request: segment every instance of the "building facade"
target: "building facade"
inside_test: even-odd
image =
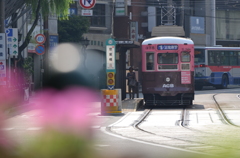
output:
[[[117,53],[116,64],[117,62],[116,87],[122,88],[122,91],[126,91],[125,87],[126,83],[125,75],[127,70],[132,65],[138,74],[138,79],[141,84],[141,44],[144,39],[159,36],[174,36],[190,38],[193,40],[196,46],[214,46],[218,45],[229,46],[239,46],[239,41],[240,37],[238,31],[239,19],[238,2],[228,1],[224,2],[219,0],[140,0],[117,0],[113,1],[105,0],[97,1],[92,14],[89,18],[91,21],[91,26],[89,32],[83,36],[86,37],[90,40],[90,44],[87,49],[90,52],[94,52],[100,54],[102,62],[100,62],[98,66],[103,68],[101,72],[104,72],[105,67],[104,63],[105,55],[105,41],[109,38],[114,38],[117,43]],[[78,12],[82,13],[82,8],[78,5]],[[104,74],[101,78],[104,80]],[[104,82],[101,88],[104,87]],[[96,77],[100,78],[99,75]]]

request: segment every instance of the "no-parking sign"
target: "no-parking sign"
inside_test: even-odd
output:
[[[45,47],[42,45],[37,45],[35,48],[35,50],[36,54],[41,55],[43,55],[45,52]]]
[[[96,2],[96,0],[79,0],[80,6],[84,8],[85,9],[89,9],[93,8]]]

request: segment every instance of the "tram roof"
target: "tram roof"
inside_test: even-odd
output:
[[[194,43],[191,39],[179,37],[153,37],[155,38],[150,38],[143,41],[142,44],[142,45],[155,44],[186,44],[184,43],[190,44],[194,44]]]

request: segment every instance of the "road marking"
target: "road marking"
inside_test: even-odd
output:
[[[240,94],[239,95],[238,93],[237,98],[240,99]]]
[[[9,131],[15,129],[13,128],[2,128],[1,130]]]
[[[122,139],[124,139],[135,142],[145,144],[154,146],[163,147],[168,149],[172,149],[176,150],[183,151],[191,153],[194,153],[202,155],[215,156],[217,155],[202,153],[203,152],[198,152],[185,149],[183,149],[175,147],[168,146],[159,144],[151,143],[152,142],[147,142],[139,140],[133,138],[129,138],[115,134],[110,132],[106,130],[106,127],[101,127],[101,131],[106,134]]]
[[[109,147],[111,145],[105,145],[97,144],[93,146],[100,147]]]
[[[101,127],[102,126],[91,126],[91,128],[97,129]]]
[[[21,117],[28,118],[30,116],[25,115],[21,115]]]
[[[27,128],[27,130],[33,130],[31,131],[36,130],[41,130],[43,128],[41,127],[33,127],[31,128]]]

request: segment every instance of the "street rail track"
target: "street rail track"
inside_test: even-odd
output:
[[[164,143],[163,141],[157,142],[152,142],[152,140],[149,142],[153,143],[167,145],[172,147],[176,147],[183,148],[186,150],[189,150],[197,152],[201,152],[212,155],[213,154],[219,153],[220,154],[224,152],[222,151],[226,149],[233,150],[238,150],[240,149],[230,146],[225,146],[224,144],[220,144],[216,143],[213,141],[207,141],[205,142],[201,140],[197,139],[191,139],[182,137],[179,135],[158,132],[145,129],[140,126],[146,119],[146,118],[150,116],[153,110],[154,109],[145,109],[145,110],[142,116],[132,125],[134,129],[135,130],[144,133],[148,134],[150,136],[165,138],[175,141],[175,143],[179,141],[179,144],[183,143],[184,141],[184,145],[176,145],[172,144]],[[184,107],[183,106],[180,119],[177,121],[175,125],[178,126],[178,130],[187,132],[188,133],[189,131],[198,135],[208,137],[206,138],[212,137],[213,132],[203,131],[196,129],[193,128],[188,126],[188,110]],[[216,105],[217,113],[218,111],[219,115],[225,124],[239,129],[239,126],[238,126],[234,124],[228,119],[223,110],[220,106],[215,97],[218,94],[214,94],[212,97]],[[211,153],[213,152],[209,152],[208,148],[214,148],[214,150],[219,152]],[[147,142],[149,141],[145,139],[144,139],[143,140]],[[175,130],[176,128],[177,127],[172,128]],[[116,133],[110,129],[110,131]],[[221,136],[219,136],[219,139],[221,139]],[[137,138],[138,140],[142,138]],[[134,137],[129,136],[132,138]]]

